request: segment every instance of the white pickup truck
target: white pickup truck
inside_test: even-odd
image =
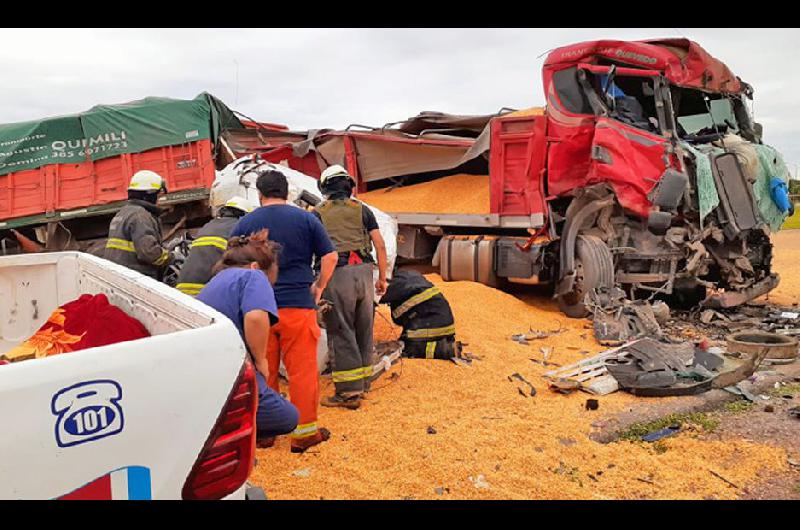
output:
[[[31,337],[57,307],[84,294],[106,293],[109,301],[142,322],[152,337],[0,366],[0,424],[4,425],[0,445],[0,499],[199,499],[246,498],[247,478],[254,464],[256,387],[254,370],[234,324],[216,311],[156,281],[113,263],[82,253],[65,252],[0,257],[0,354]]]

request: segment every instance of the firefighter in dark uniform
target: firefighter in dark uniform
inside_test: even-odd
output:
[[[109,260],[157,279],[162,270],[169,262],[170,254],[162,245],[161,236],[160,209],[156,204],[159,194],[166,191],[163,179],[159,174],[148,170],[141,170],[133,175],[128,190],[128,202],[115,216],[111,222],[104,257]]]
[[[219,211],[217,217],[208,222],[200,229],[191,245],[189,253],[179,273],[176,288],[182,292],[195,297],[211,278],[214,265],[219,261],[226,250],[229,237],[239,219],[244,215],[254,210],[254,205],[242,197],[236,196],[227,201]]]
[[[411,270],[400,270],[395,273],[386,292],[379,302],[390,304],[392,321],[403,328],[400,339],[404,344],[404,357],[447,359],[460,356],[461,345],[455,339],[454,318],[449,304],[441,292],[418,272]]]
[[[314,208],[336,249],[339,257],[335,271],[322,297],[332,305],[323,315],[332,362],[332,377],[336,394],[322,399],[322,406],[354,409],[359,407],[363,393],[369,389],[372,372],[374,304],[376,291],[380,296],[385,292],[387,267],[386,248],[374,215],[367,206],[351,197],[356,183],[343,167],[334,164],[323,172],[318,185],[326,200]],[[378,264],[378,279],[374,283],[373,276],[374,264],[371,254],[373,243],[376,251]]]

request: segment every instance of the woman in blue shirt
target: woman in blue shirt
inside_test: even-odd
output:
[[[228,249],[214,268],[215,275],[198,294],[197,298],[226,316],[235,324],[246,345],[256,368],[259,393],[259,403],[256,418],[259,448],[273,445],[275,436],[292,432],[298,423],[298,412],[295,406],[266,385],[269,374],[267,359],[267,346],[270,329],[278,320],[278,312],[272,285],[277,280],[278,264],[275,250],[267,238],[268,232],[264,230],[249,237],[236,237],[228,241]]]

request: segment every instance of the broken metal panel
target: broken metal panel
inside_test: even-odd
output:
[[[501,114],[500,113],[487,115],[456,115],[432,111],[422,111],[418,115],[396,125],[399,130],[414,135],[418,135],[427,131],[438,130],[446,131],[450,134],[475,138],[485,129],[491,119]]]
[[[703,302],[704,306],[716,309],[735,307],[769,292],[777,286],[779,282],[779,277],[775,272],[769,276],[748,288],[737,291],[731,291],[716,295],[710,297]]]
[[[725,153],[714,156],[712,162],[712,172],[716,183],[722,209],[718,211],[722,224],[723,230],[730,239],[737,237],[740,232],[754,228],[758,223],[752,187],[747,180],[735,154],[731,153]]]

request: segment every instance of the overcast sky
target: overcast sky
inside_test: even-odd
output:
[[[294,129],[344,127],[352,123],[375,125],[401,120],[426,109],[467,115],[493,113],[504,107],[520,108],[543,105],[541,69],[546,51],[567,44],[596,39],[634,39],[684,36],[696,41],[755,88],[755,120],[763,124],[765,141],[782,151],[794,175],[800,162],[800,29],[733,29],[658,28],[654,29],[100,29],[3,29],[4,42],[19,44],[0,47],[0,62],[5,72],[0,110],[0,124],[82,111],[98,103],[118,103],[149,96],[189,98],[207,90],[233,108],[257,120],[283,123]]]

